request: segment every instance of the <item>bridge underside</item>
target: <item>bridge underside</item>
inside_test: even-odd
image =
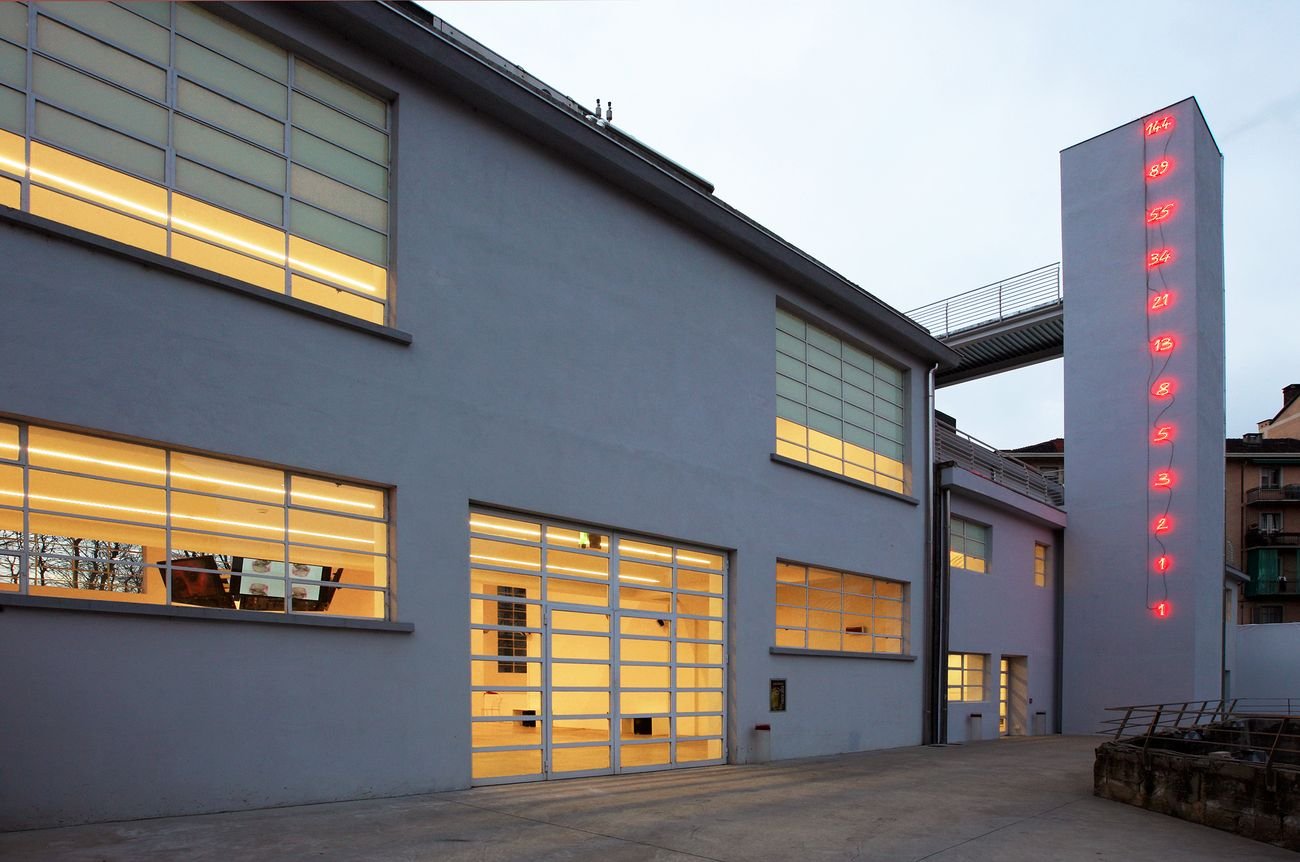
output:
[[[1032,365],[1062,356],[1064,335],[1063,302],[1057,303],[953,333],[939,339],[962,357],[959,366],[936,375],[936,386],[941,387],[954,385],[998,373]]]

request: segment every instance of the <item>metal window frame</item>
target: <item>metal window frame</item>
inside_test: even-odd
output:
[[[778,558],[777,565],[785,565],[803,568],[804,575],[805,602],[803,606],[789,605],[776,600],[775,607],[784,607],[805,611],[805,625],[801,627],[795,626],[784,626],[774,622],[774,631],[781,629],[805,632],[805,647],[810,648],[807,634],[814,631],[825,632],[832,630],[811,627],[808,623],[806,613],[815,609],[808,604],[807,591],[814,588],[808,582],[808,571],[811,567],[846,575],[865,578],[873,582],[871,596],[845,592],[842,579],[839,592],[840,602],[841,629],[839,630],[841,647],[838,651],[850,656],[907,655],[910,644],[910,583],[880,576]],[[842,626],[844,611],[844,598],[848,594],[872,599],[872,613],[852,615],[869,617],[873,628],[871,635],[873,650],[866,652],[843,650],[845,632]],[[877,635],[874,630],[877,620],[895,620],[900,621],[900,633],[897,637],[900,647],[896,653],[874,651],[875,638],[880,637],[893,639],[895,635]],[[900,609],[900,617],[876,616],[874,602],[878,601],[898,602]],[[898,585],[901,589],[901,597],[877,596],[875,586],[876,581]],[[787,582],[773,580],[775,587]]]

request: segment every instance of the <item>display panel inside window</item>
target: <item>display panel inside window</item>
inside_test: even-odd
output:
[[[390,112],[387,102],[193,4],[0,3],[0,203],[251,284],[375,323],[388,322]]]
[[[983,573],[988,571],[988,553],[989,527],[953,516],[950,520],[950,566],[974,572]]]
[[[906,647],[906,591],[904,583],[853,573],[780,561],[776,573],[776,646],[857,653],[903,654]]]
[[[776,451],[778,455],[894,491],[904,492],[908,483],[905,468],[905,408],[904,371],[783,310],[777,308],[776,339],[776,386],[777,394]]]
[[[0,590],[38,596],[279,613],[301,613],[387,619],[390,576],[386,494],[383,490],[190,453],[25,424],[0,422]]]
[[[960,653],[949,653],[947,667],[947,698],[949,702],[980,702],[984,700],[986,658],[983,654]]]

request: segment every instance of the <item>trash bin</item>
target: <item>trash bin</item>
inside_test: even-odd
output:
[[[966,738],[967,742],[981,741],[983,737],[983,729],[982,731],[983,718],[982,713],[973,713],[968,715],[967,719]]]
[[[1032,733],[1036,736],[1047,735],[1047,715],[1045,711],[1039,711],[1034,714]]]
[[[751,750],[750,763],[765,763],[771,761],[771,724],[759,724],[754,727],[751,737]]]

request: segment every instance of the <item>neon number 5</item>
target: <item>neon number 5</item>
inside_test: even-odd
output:
[[[1153,339],[1151,343],[1152,351],[1156,353],[1168,352],[1173,350],[1175,345],[1174,340],[1171,336],[1160,336]]]
[[[1168,291],[1153,295],[1150,306],[1150,311],[1158,311],[1166,309],[1170,306],[1171,300],[1171,293]]]
[[[1166,442],[1172,438],[1172,426],[1167,425],[1163,425],[1157,427],[1153,435],[1152,440],[1152,444],[1158,444]]]
[[[1156,267],[1168,263],[1172,261],[1173,255],[1172,249],[1166,248],[1149,253],[1147,261],[1148,268]]]

